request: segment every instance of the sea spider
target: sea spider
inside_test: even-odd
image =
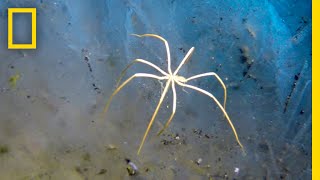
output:
[[[171,62],[170,51],[168,43],[164,38],[158,35],[152,34],[144,34],[140,35],[136,34],[132,34],[133,36],[142,37],[151,37],[159,39],[164,42],[166,48],[168,67],[168,72],[164,71],[157,66],[152,63],[142,59],[136,59],[129,64],[122,72],[117,82],[117,89],[113,92],[108,101],[104,109],[104,113],[106,113],[108,109],[112,99],[123,87],[133,79],[137,77],[146,77],[155,79],[160,80],[167,80],[166,84],[154,113],[153,114],[139,147],[137,154],[139,155],[148,134],[158,112],[166,94],[171,84],[173,96],[173,105],[172,112],[169,118],[164,126],[158,133],[159,136],[169,125],[176,111],[176,94],[175,83],[183,87],[189,88],[197,91],[208,96],[214,100],[225,116],[228,122],[231,127],[234,134],[237,142],[243,150],[243,146],[240,141],[237,134],[236,130],[225,109],[226,104],[227,94],[226,87],[220,77],[214,72],[209,72],[192,76],[188,78],[181,76],[177,75],[180,69],[188,60],[191,56],[194,50],[194,47],[191,48],[183,59],[182,61],[173,73],[171,67]],[[222,106],[215,96],[208,92],[198,87],[192,85],[186,84],[188,81],[202,77],[206,77],[207,76],[214,76],[220,83],[224,90],[224,105]],[[148,65],[153,68],[160,72],[164,76],[158,76],[153,74],[143,73],[137,73],[132,76],[125,81],[119,86],[121,80],[128,68],[134,64],[139,62]]]

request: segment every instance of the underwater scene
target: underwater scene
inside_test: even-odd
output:
[[[274,179],[311,180],[311,34],[312,30],[311,0],[49,0],[1,0],[0,5],[0,180],[116,180],[127,179],[150,180],[265,180]],[[21,12],[9,8],[36,8],[35,13]],[[16,44],[26,44],[22,48]]]

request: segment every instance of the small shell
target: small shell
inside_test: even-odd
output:
[[[238,174],[240,170],[237,166],[234,171],[237,175]]]
[[[196,162],[197,165],[200,165],[202,162],[202,158],[199,158]]]
[[[128,165],[132,167],[133,170],[138,171],[138,167],[132,162],[129,162]]]
[[[138,172],[138,167],[129,159],[125,159],[128,165],[127,168],[128,174],[131,176],[136,175]]]
[[[129,176],[137,175],[136,174],[137,172],[130,166],[128,166],[127,169]]]
[[[107,147],[107,150],[114,150],[118,148],[115,146],[116,145],[111,144],[110,143]]]

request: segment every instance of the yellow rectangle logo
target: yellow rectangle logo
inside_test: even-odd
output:
[[[36,12],[36,8],[8,8],[8,49],[36,49]],[[31,13],[32,19],[32,40],[31,44],[14,44],[13,41],[13,14],[15,13]]]

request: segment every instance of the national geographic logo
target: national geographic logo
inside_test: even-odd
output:
[[[36,49],[36,19],[37,21],[36,14],[36,8],[8,8],[8,49]],[[14,28],[15,28],[13,24],[14,24],[14,20],[13,16],[17,13],[22,14],[31,14],[31,43],[18,43],[14,42]]]

